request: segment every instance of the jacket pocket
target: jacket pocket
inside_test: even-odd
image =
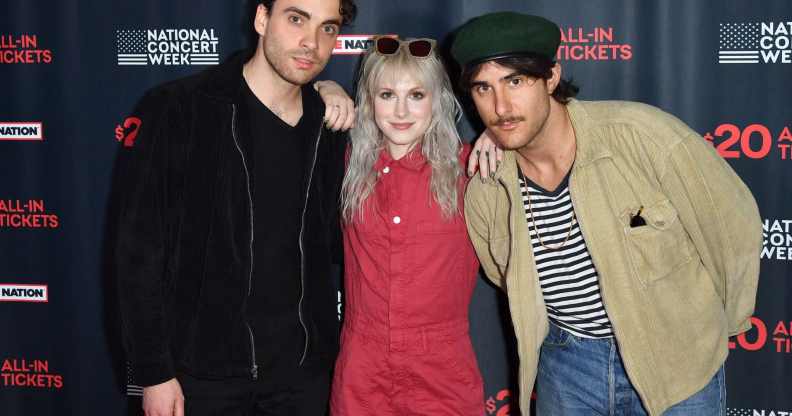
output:
[[[656,281],[663,278],[693,259],[693,247],[689,237],[680,221],[676,210],[668,200],[663,200],[651,206],[644,207],[641,213],[646,225],[630,226],[628,217],[625,229],[627,252],[639,280],[645,285],[651,285]]]

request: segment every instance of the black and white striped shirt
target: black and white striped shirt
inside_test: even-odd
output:
[[[567,176],[554,192],[548,192],[528,179],[519,178],[525,213],[541,287],[549,319],[558,326],[577,336],[589,338],[605,338],[613,336],[611,324],[602,302],[597,273],[577,223],[570,196]],[[543,247],[534,230],[538,230],[541,240],[547,248]],[[569,232],[569,239],[559,248],[567,237]],[[531,207],[533,212],[533,221],[531,214]]]

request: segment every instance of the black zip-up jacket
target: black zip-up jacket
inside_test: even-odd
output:
[[[146,94],[133,114],[142,121],[131,147],[123,147],[118,158],[116,186],[118,212],[114,256],[124,342],[136,384],[147,386],[164,382],[180,372],[210,378],[241,377],[258,378],[254,343],[264,341],[251,332],[244,309],[250,294],[253,238],[252,159],[243,144],[249,131],[241,106],[242,67],[252,52],[240,52],[216,68],[157,87]],[[301,298],[298,316],[306,335],[301,365],[329,370],[338,351],[337,297],[332,273],[340,267],[341,252],[338,201],[343,172],[345,139],[326,130],[320,120],[315,127],[316,135],[308,139],[303,186],[307,191],[304,197],[300,238],[301,256]],[[324,106],[317,97],[303,95],[303,99],[313,100],[324,115]]]

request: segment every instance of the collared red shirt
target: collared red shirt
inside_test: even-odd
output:
[[[374,166],[378,173],[378,180],[373,192],[363,204],[363,216],[344,226],[346,322],[366,323],[369,330],[377,328],[389,333],[395,330],[454,325],[462,325],[467,328],[468,308],[477,277],[478,261],[466,231],[463,206],[466,179],[463,174],[458,181],[458,213],[449,219],[443,217],[441,207],[434,199],[430,189],[432,169],[422,154],[420,146],[398,160],[392,159],[388,151],[383,150]],[[466,144],[459,159],[462,167],[470,149]],[[391,343],[410,341],[390,339]]]

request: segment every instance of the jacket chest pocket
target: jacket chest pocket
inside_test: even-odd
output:
[[[643,225],[637,225],[629,216],[623,219],[626,223],[624,227],[628,256],[634,267],[638,278],[645,285],[650,285],[670,274],[693,259],[694,249],[689,237],[682,224],[675,209],[668,200],[663,200],[650,206],[644,206],[640,213]],[[635,215],[638,211],[638,207],[629,215]]]

